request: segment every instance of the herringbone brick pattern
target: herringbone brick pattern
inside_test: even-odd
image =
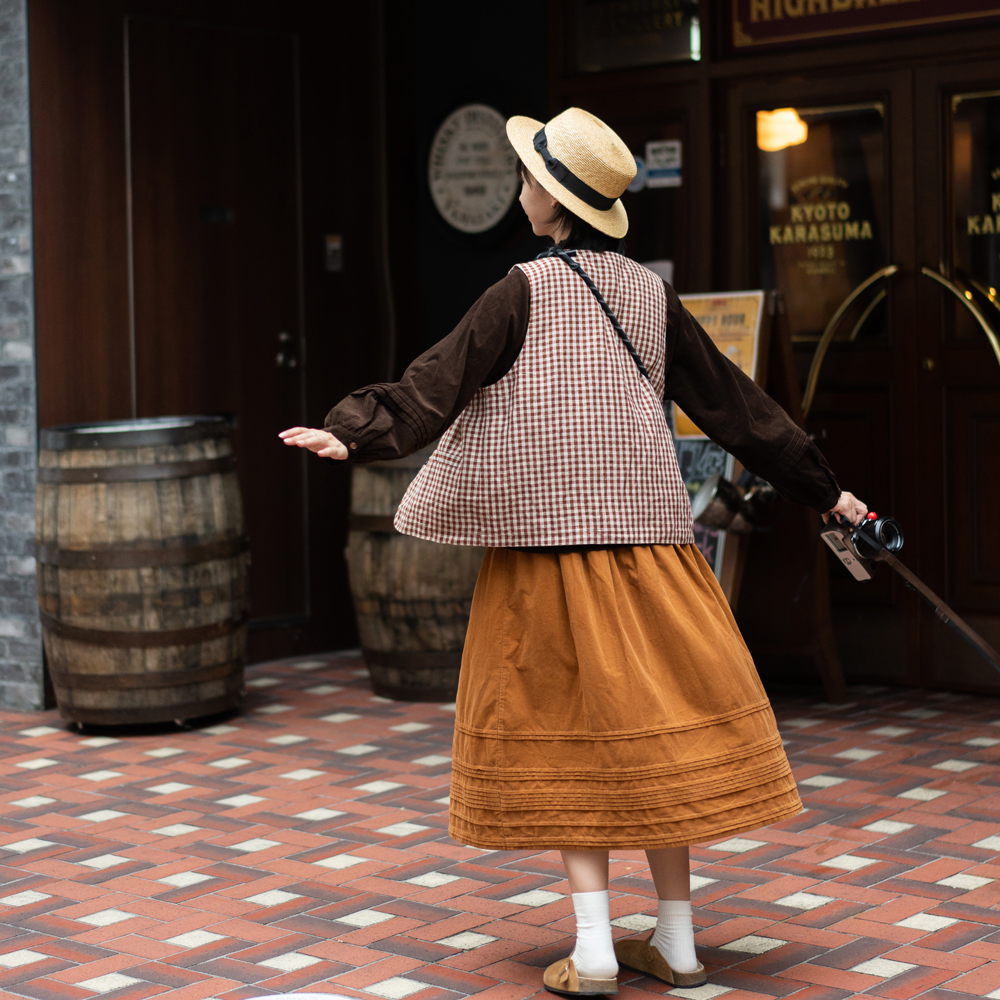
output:
[[[335,656],[257,666],[250,671],[246,714],[200,730],[93,737],[69,730],[54,713],[0,716],[0,988],[5,996],[60,1000],[103,996],[125,1000],[169,994],[175,1000],[254,997],[277,992],[328,991],[364,998],[442,1000],[473,994],[485,1000],[517,1000],[539,994],[541,968],[567,953],[573,933],[571,905],[555,852],[481,852],[448,839],[446,817],[453,706],[399,704],[372,697],[359,659]],[[1000,828],[1000,701],[879,689],[854,689],[852,705],[830,706],[784,695],[774,702],[807,810],[791,821],[691,852],[699,952],[710,973],[709,985],[684,992],[624,971],[621,1000],[669,992],[698,1000],[778,997],[831,1000],[863,993],[891,999],[1000,996]],[[650,928],[655,896],[641,853],[614,853],[612,909],[618,935],[637,934]]]

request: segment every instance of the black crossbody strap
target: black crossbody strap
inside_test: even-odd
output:
[[[558,247],[552,247],[537,255],[536,260],[548,257],[556,257],[565,263],[582,278],[609,319],[616,333],[628,352],[643,377],[651,381],[649,374],[634,346],[590,276],[572,256],[572,251],[568,252]]]

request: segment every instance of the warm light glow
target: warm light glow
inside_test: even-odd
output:
[[[785,108],[772,111],[757,111],[757,143],[760,150],[771,152],[776,152],[791,146],[804,143],[808,137],[808,126],[800,117],[794,108]]]

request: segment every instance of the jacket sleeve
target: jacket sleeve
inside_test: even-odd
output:
[[[454,422],[479,388],[500,380],[513,364],[524,342],[530,308],[530,289],[524,273],[515,267],[506,277],[486,291],[451,333],[411,363],[399,382],[374,384],[355,391],[335,406],[327,416],[323,427],[348,447],[349,459],[360,463],[405,457],[433,441]]]
[[[785,499],[826,513],[837,503],[841,490],[826,459],[806,434],[775,401],[720,352],[706,332],[683,306],[674,290],[667,284],[668,311],[665,397],[674,400],[708,437],[738,459],[750,471],[771,483]]]

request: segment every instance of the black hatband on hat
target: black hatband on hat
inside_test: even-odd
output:
[[[563,163],[552,155],[548,149],[546,132],[544,125],[534,136],[533,142],[535,150],[542,156],[548,172],[568,190],[587,205],[599,211],[609,211],[615,204],[617,199],[604,196],[592,188],[577,176]]]

